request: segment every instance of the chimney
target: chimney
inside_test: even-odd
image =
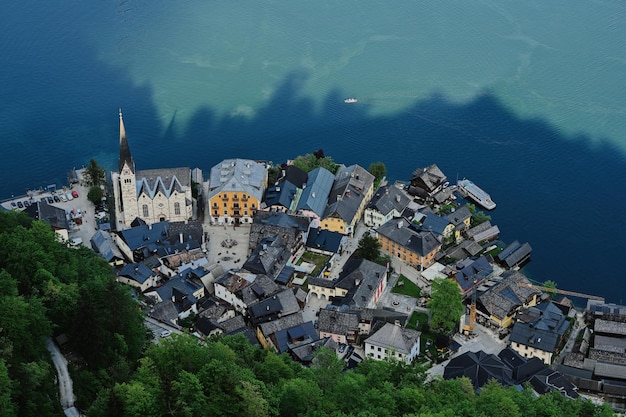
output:
[[[179,240],[181,244],[184,243],[183,233],[179,233]]]

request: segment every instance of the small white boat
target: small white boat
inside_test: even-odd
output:
[[[359,101],[355,98],[346,98],[344,101],[344,103],[351,104],[356,103]]]

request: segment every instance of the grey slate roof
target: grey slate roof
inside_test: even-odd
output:
[[[309,172],[306,186],[303,190],[295,210],[309,210],[314,212],[320,217],[322,217],[327,203],[329,194],[332,188],[335,176],[329,171],[324,168],[320,167]]]
[[[566,318],[557,307],[550,302],[546,302],[530,308],[519,313],[517,322],[513,326],[510,336],[510,341],[518,343],[548,352],[554,352],[557,347],[559,342],[569,327],[569,323]]]
[[[465,292],[471,288],[476,284],[478,284],[488,277],[493,273],[493,267],[483,255],[476,259],[467,259],[457,264],[457,269],[455,275],[455,279],[464,292]]]
[[[359,321],[359,317],[356,313],[346,312],[342,312],[337,310],[321,309],[319,315],[318,324],[318,329],[320,332],[324,332],[332,334],[344,335],[344,336],[351,332],[358,331]]]
[[[257,274],[264,274],[273,280],[277,277],[289,260],[291,253],[291,248],[287,247],[282,238],[280,236],[276,237],[263,239],[243,265],[244,269]]]
[[[532,250],[531,246],[527,243],[521,244],[516,240],[503,249],[496,257],[499,262],[504,263],[507,267],[512,267],[516,265],[524,260],[529,257]]]
[[[411,353],[411,350],[414,345],[419,342],[421,332],[415,330],[403,328],[397,325],[389,323],[386,323],[383,327],[366,339],[366,343],[395,351],[395,352],[407,355]]]
[[[360,206],[368,190],[373,186],[374,176],[366,170],[358,165],[353,165],[349,167],[340,167],[335,177],[335,181],[328,197],[328,204],[324,212],[323,218],[332,217],[336,217],[340,218],[349,224],[353,222]]]
[[[594,331],[597,333],[601,333],[617,335],[626,336],[626,323],[607,320],[601,319],[596,319],[594,325]]]
[[[64,210],[55,206],[47,204],[46,202],[37,201],[35,204],[32,204],[24,210],[31,218],[44,221],[50,225],[54,229],[69,229],[69,226],[66,215]]]
[[[277,331],[295,326],[304,323],[303,317],[301,311],[272,321],[262,323],[257,326],[265,337],[269,337]]]
[[[159,191],[168,198],[173,192],[183,193],[187,188],[191,186],[191,171],[189,167],[182,167],[178,168],[142,170],[136,172],[136,192],[138,197],[142,193],[147,194],[152,200]]]
[[[153,243],[156,243],[167,238],[170,224],[166,221],[155,223],[151,225],[142,225],[128,229],[125,229],[119,232],[122,238],[132,252],[135,250]]]
[[[368,204],[368,208],[375,209],[383,215],[386,216],[394,210],[401,214],[406,207],[407,207],[411,200],[407,194],[404,191],[393,185],[387,184],[378,189]]]
[[[436,189],[445,182],[446,178],[445,174],[444,174],[435,163],[429,166],[424,168],[419,168],[414,171],[411,180],[411,185],[415,187],[419,187],[429,193],[433,192]]]
[[[422,256],[424,256],[441,247],[441,244],[432,232],[426,231],[417,231],[410,222],[403,218],[395,218],[385,223],[377,229],[377,233],[406,248]]]
[[[451,224],[450,220],[446,217],[439,216],[433,213],[426,213],[426,217],[424,219],[422,223],[422,229],[427,231],[431,231],[437,235],[442,236],[447,226]]]
[[[255,248],[261,243],[263,239],[280,236],[288,248],[293,248],[301,235],[307,232],[311,219],[308,217],[296,215],[288,214],[281,212],[259,211],[255,212],[249,234],[249,248]]]
[[[90,240],[92,247],[100,256],[108,262],[110,262],[115,259],[123,260],[124,256],[123,255],[113,240],[109,233],[101,230],[97,230]]]
[[[447,216],[451,223],[457,226],[464,224],[464,220],[471,218],[471,213],[466,205],[463,205]]]
[[[252,160],[242,159],[227,159],[212,167],[210,172],[209,193],[209,199],[223,191],[234,192],[244,192],[261,202],[265,188],[265,184],[267,176],[267,171],[264,164]]]
[[[533,294],[540,294],[540,291],[526,286],[518,285],[521,283],[530,284],[528,278],[518,271],[505,271],[501,276],[500,282],[478,297],[478,300],[485,310],[499,319],[502,319],[513,313],[515,309],[521,306],[532,298]]]

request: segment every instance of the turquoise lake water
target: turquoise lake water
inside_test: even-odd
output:
[[[491,215],[506,241],[529,241],[535,251],[525,272],[538,281],[556,280],[560,288],[602,295],[617,303],[626,297],[620,265],[626,229],[620,215],[626,199],[623,175],[626,165],[626,4],[620,1],[371,1],[196,1],[132,0],[101,2],[67,1],[53,6],[30,0],[5,4],[0,19],[0,136],[4,173],[0,196],[20,195],[27,189],[64,181],[65,170],[85,164],[92,157],[113,169],[118,153],[117,108],[123,108],[131,149],[139,168],[188,165],[206,170],[224,158],[245,157],[278,162],[320,148],[343,164],[385,161],[391,178],[406,180],[414,169],[436,162],[451,179],[469,177],[490,193],[499,206]],[[357,104],[344,104],[345,97],[358,97]]]

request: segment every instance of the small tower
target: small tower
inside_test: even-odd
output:
[[[119,179],[120,199],[121,206],[120,210],[123,214],[125,223],[132,221],[138,216],[137,195],[135,171],[135,165],[131,155],[130,149],[127,141],[125,128],[121,108],[119,111],[120,135]]]

